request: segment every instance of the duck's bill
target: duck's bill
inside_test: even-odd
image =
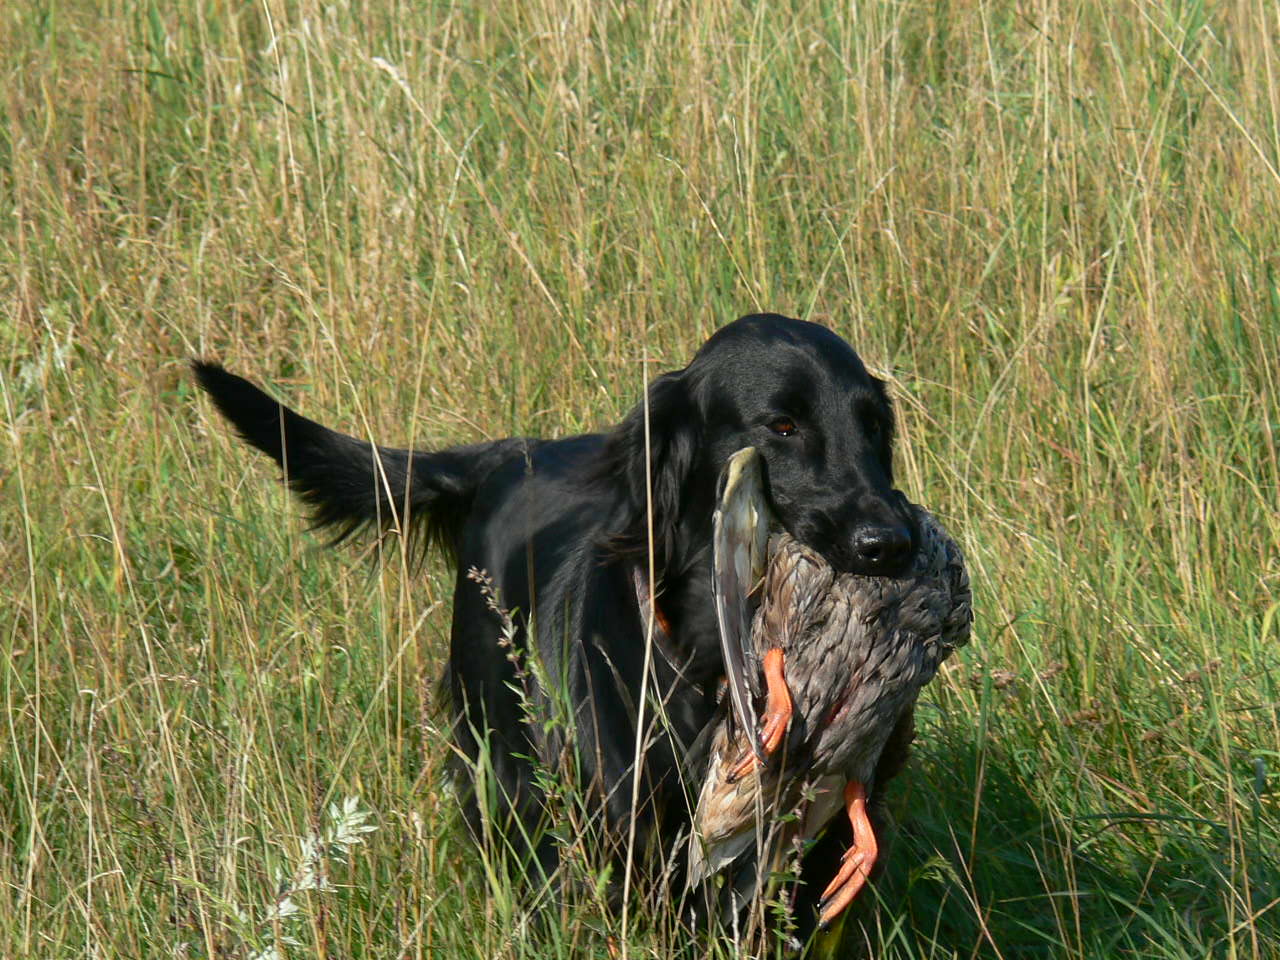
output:
[[[772,520],[765,496],[759,453],[749,446],[729,457],[719,479],[719,494],[713,520],[713,573],[712,588],[729,693],[734,714],[745,731],[756,730],[753,700],[759,686],[751,642],[752,607],[750,595],[763,577],[767,561],[767,548]],[[759,740],[752,735],[749,739],[759,760],[765,760]]]

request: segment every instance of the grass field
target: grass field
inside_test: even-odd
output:
[[[448,749],[433,702],[449,624],[450,573],[436,560],[413,572],[393,546],[379,567],[357,549],[323,551],[266,463],[232,440],[183,367],[190,356],[216,357],[326,423],[397,444],[437,445],[512,434],[564,435],[616,421],[656,371],[680,366],[717,324],[762,308],[830,323],[893,385],[903,423],[900,482],[944,518],[968,550],[977,610],[975,637],[925,694],[916,759],[894,793],[900,828],[889,869],[847,931],[881,958],[1280,958],[1280,13],[1272,3],[977,2],[532,4],[52,1],[4,5],[0,25],[0,957],[605,957],[622,924],[584,884],[545,928],[464,840],[442,772]],[[682,940],[660,907],[638,904],[621,945],[629,957],[667,957]]]

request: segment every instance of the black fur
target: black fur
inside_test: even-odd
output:
[[[467,571],[486,570],[518,626],[517,647],[530,646],[574,710],[574,755],[607,835],[623,836],[632,815],[632,765],[645,645],[645,618],[634,583],[636,568],[646,571],[652,542],[659,606],[670,634],[660,634],[649,690],[664,701],[665,721],[644,754],[637,832],[642,849],[668,849],[690,816],[679,768],[687,749],[715,712],[715,687],[723,672],[710,593],[711,525],[718,475],[729,454],[751,444],[761,451],[772,505],[785,527],[841,570],[893,574],[908,560],[917,538],[904,497],[892,486],[892,409],[884,388],[843,340],[824,327],[775,315],[752,315],[721,328],[686,367],[654,380],[644,403],[609,432],[553,440],[509,439],[426,453],[377,447],[306,420],[215,364],[194,364],[201,385],[247,441],[276,460],[318,524],[343,539],[359,529],[424,529],[458,559],[448,677],[455,711],[454,737],[464,756],[476,758],[485,739],[500,792],[498,814],[515,838],[532,835],[542,807],[530,757],[561,763],[566,742],[562,732],[525,719],[516,667],[498,642],[502,624]],[[545,868],[555,864],[556,846],[544,838],[532,850]],[[478,830],[481,805],[472,797],[468,813]],[[529,693],[535,700],[548,695],[536,685]],[[523,636],[534,613],[535,636]]]

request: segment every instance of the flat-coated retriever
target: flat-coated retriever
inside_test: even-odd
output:
[[[606,432],[554,440],[507,439],[428,452],[376,447],[305,419],[215,364],[195,363],[199,382],[245,440],[276,460],[318,524],[344,537],[364,527],[419,530],[457,560],[448,680],[454,711],[453,735],[462,753],[473,760],[485,753],[498,787],[495,815],[516,847],[537,832],[542,805],[533,759],[560,763],[567,740],[606,834],[625,836],[634,811],[638,850],[671,850],[689,819],[689,799],[681,779],[684,754],[714,715],[723,668],[711,595],[711,529],[719,472],[729,456],[747,445],[760,450],[772,509],[784,527],[841,571],[892,575],[907,565],[918,538],[905,498],[892,485],[893,412],[886,391],[844,339],[816,324],[765,313],[744,317],[718,330],[683,369],[661,375],[621,424]],[[558,696],[574,711],[569,724],[539,723],[543,704],[522,702],[513,650],[531,649],[555,692],[533,685],[534,699]],[[503,622],[468,570],[485,571],[518,628],[512,646],[499,646]],[[646,646],[651,666],[638,806],[632,793]],[[530,850],[545,870],[555,865],[556,844],[545,834]],[[826,875],[802,887],[820,891],[846,838],[810,859],[824,859]],[[468,817],[479,834],[482,802],[468,798]]]

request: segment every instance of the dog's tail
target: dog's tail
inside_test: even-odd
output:
[[[335,544],[366,528],[422,535],[456,556],[461,529],[479,484],[494,468],[526,447],[526,440],[510,439],[453,448],[429,453],[377,446],[330,429],[297,414],[244,379],[213,363],[196,361],[191,365],[199,383],[245,441],[273,458],[281,466],[286,482],[308,504],[315,527],[331,530]]]

